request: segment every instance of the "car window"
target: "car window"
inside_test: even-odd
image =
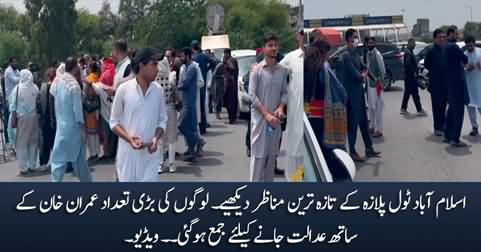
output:
[[[238,62],[239,68],[239,76],[244,76],[250,69],[251,65],[256,63],[256,57],[254,56],[243,56],[245,57],[240,57],[236,58]]]

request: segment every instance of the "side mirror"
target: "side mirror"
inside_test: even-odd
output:
[[[356,173],[356,167],[355,163],[349,154],[343,150],[339,149],[335,149],[333,152],[335,157],[341,166],[347,170],[345,171],[349,174],[351,181],[353,181],[355,177]]]

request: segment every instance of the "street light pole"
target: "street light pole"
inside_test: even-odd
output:
[[[473,22],[473,6],[471,5],[466,5],[465,8],[467,8],[469,11],[470,18],[469,21],[472,22]]]

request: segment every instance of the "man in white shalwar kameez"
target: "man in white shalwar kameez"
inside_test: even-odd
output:
[[[173,58],[173,50],[169,49],[165,52],[164,59],[159,62],[159,72],[157,78],[157,82],[162,87],[167,108],[167,115],[168,117],[167,128],[160,145],[161,165],[160,163],[159,174],[168,171],[172,173],[176,172],[175,157],[175,150],[178,133],[177,123],[178,119],[178,114],[176,109],[177,97],[177,89],[176,72],[171,69],[172,62],[168,60]],[[164,163],[164,148],[168,147],[168,160]]]
[[[304,87],[304,35],[302,31],[297,34],[298,49],[287,54],[280,64],[289,69],[290,75],[288,87],[287,123],[286,128],[286,137],[287,143],[285,144],[287,151],[288,162],[285,174],[288,181],[293,182],[301,182],[291,176],[298,174],[296,171],[303,171],[303,163],[304,149],[302,143],[303,133],[304,95]]]
[[[116,162],[116,166],[119,182],[156,182],[159,180],[158,171],[160,160],[160,154],[158,149],[158,145],[165,131],[167,123],[166,105],[161,86],[155,82],[158,71],[157,65],[156,52],[152,49],[147,48],[137,52],[133,62],[133,70],[136,76],[135,78],[121,85],[117,90],[113,104],[110,122],[111,127],[113,131],[119,138],[119,144]]]
[[[367,79],[368,91],[367,99],[368,97],[368,106],[370,125],[370,130],[374,137],[383,137],[383,123],[384,101],[384,84],[383,84],[386,73],[385,65],[383,57],[379,50],[376,47],[376,41],[374,37],[368,38],[368,50],[366,58],[367,63],[367,67],[370,73]]]
[[[466,76],[467,86],[470,102],[467,107],[468,112],[472,127],[472,132],[469,134],[472,136],[479,136],[479,126],[477,122],[477,112],[481,113],[481,49],[475,46],[475,39],[471,36],[466,37],[466,47],[467,49],[465,53],[468,58],[468,63],[466,67]]]

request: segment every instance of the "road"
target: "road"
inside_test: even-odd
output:
[[[249,180],[249,159],[246,155],[245,140],[245,135],[247,128],[245,121],[240,121],[234,125],[227,124],[222,120],[217,120],[212,114],[208,119],[212,126],[204,137],[207,142],[204,154],[195,164],[183,162],[181,156],[177,161],[177,172],[172,174],[169,173],[160,175],[160,181],[171,182],[244,182]],[[0,164],[0,182],[43,182],[50,181],[50,174],[36,174],[26,177],[18,177],[19,172],[16,162],[13,160],[9,162]],[[115,169],[112,161],[107,163],[98,163],[91,166],[94,170],[93,175],[95,182],[110,182],[114,181],[114,173]],[[183,139],[180,135],[177,147],[177,152],[182,153],[186,150]],[[78,180],[70,175],[66,175],[65,181],[76,181]],[[285,163],[285,159],[282,155],[279,159],[279,168]],[[275,181],[283,181],[283,177],[278,177]],[[222,117],[227,118],[226,113]]]
[[[433,136],[431,100],[427,91],[420,91],[423,107],[428,113],[428,117],[416,117],[414,104],[411,99],[409,106],[410,115],[404,116],[399,114],[403,92],[401,88],[404,83],[398,82],[393,91],[385,92],[385,102],[386,106],[384,116],[384,139],[375,140],[375,148],[382,152],[382,160],[371,160],[364,164],[359,165],[356,181],[403,182],[481,182],[481,137],[470,137],[471,125],[466,112],[462,140],[471,146],[463,149],[453,148],[446,144],[442,143],[443,138]],[[362,140],[358,150],[362,150]]]

